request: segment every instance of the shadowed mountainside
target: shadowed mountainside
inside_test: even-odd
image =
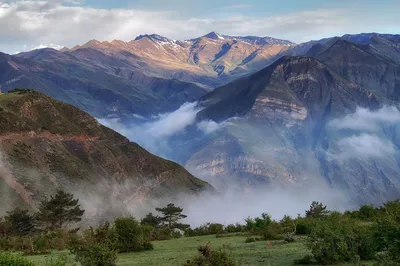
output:
[[[79,195],[91,195],[95,199],[106,204],[119,200],[133,205],[137,202],[170,197],[180,194],[195,195],[207,189],[213,189],[208,184],[194,177],[179,165],[151,154],[135,143],[130,142],[124,137],[114,131],[99,124],[96,120],[86,113],[70,105],[59,102],[39,93],[29,90],[19,90],[0,95],[0,140],[1,162],[0,183],[2,208],[23,203],[34,207],[39,200],[53,192],[58,187]]]

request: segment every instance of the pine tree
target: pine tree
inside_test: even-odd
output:
[[[167,224],[169,228],[176,228],[176,225],[178,225],[178,221],[187,217],[186,215],[182,214],[183,210],[183,208],[178,207],[171,203],[166,206],[167,207],[161,208],[156,208],[156,211],[160,212],[164,215],[161,217],[161,221]]]
[[[31,234],[34,230],[34,218],[33,216],[29,214],[28,210],[23,210],[17,207],[17,208],[12,211],[7,212],[7,216],[4,217],[5,223],[7,226],[6,232],[7,230],[9,235],[14,235],[23,236]]]
[[[150,211],[141,221],[141,225],[149,225],[155,227],[153,228],[158,228],[161,222],[161,218],[157,215],[156,216],[151,213]]]
[[[79,199],[74,199],[72,194],[67,193],[59,189],[55,195],[50,197],[50,199],[46,198],[41,202],[39,208],[39,212],[37,215],[36,220],[44,225],[45,228],[51,230],[63,228],[72,223],[81,221],[84,211],[80,208]]]
[[[329,211],[325,209],[327,208],[327,207],[321,203],[314,200],[310,206],[310,209],[306,211],[306,217],[311,218],[320,218],[329,214]]]

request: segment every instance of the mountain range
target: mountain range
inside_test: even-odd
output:
[[[65,48],[60,51],[52,49],[41,49],[15,55],[0,54],[0,87],[4,92],[17,87],[26,87],[35,89],[57,99],[74,105],[98,117],[110,115],[122,116],[134,114],[146,117],[162,112],[175,110],[185,102],[195,100],[214,88],[237,77],[262,68],[268,60],[280,52],[294,45],[290,42],[271,38],[222,36],[213,32],[202,37],[185,41],[176,41],[157,35],[143,35],[130,42],[125,42],[116,40],[109,42],[90,41],[85,44],[69,49]]]
[[[98,118],[117,119],[122,123],[139,125],[130,129],[140,131],[143,126],[174,113],[179,107],[188,102],[195,105],[193,119],[187,119],[179,132],[174,133],[165,140],[173,148],[161,154],[183,165],[190,173],[222,188],[231,182],[243,187],[271,186],[308,188],[326,185],[344,193],[348,200],[360,204],[381,202],[400,197],[399,101],[400,89],[400,35],[376,34],[347,35],[298,44],[268,37],[253,37],[228,36],[212,32],[201,37],[183,41],[172,40],[158,35],[141,35],[131,42],[117,41],[103,42],[92,40],[85,44],[60,50],[42,49],[14,55],[0,54],[0,85],[3,92],[20,87],[29,87],[56,99],[73,105]],[[186,173],[185,189],[200,189],[189,184],[194,177]],[[181,121],[174,119],[162,124],[164,131]],[[141,132],[133,132],[130,140],[137,141],[150,151],[157,152],[135,138]],[[19,115],[31,113],[22,108]],[[149,169],[148,174],[153,175],[157,169]],[[68,161],[63,162],[68,165],[74,165]],[[28,162],[37,160],[31,157]]]

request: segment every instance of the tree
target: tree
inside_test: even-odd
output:
[[[45,225],[46,229],[50,229],[51,230],[63,228],[73,222],[80,222],[85,210],[80,209],[79,199],[74,199],[72,194],[67,193],[61,190],[58,190],[55,196],[51,196],[50,199],[46,198],[41,202],[39,208],[39,212],[36,217],[37,221]]]
[[[119,218],[115,220],[114,224],[118,239],[118,248],[119,252],[123,252],[123,253],[135,251],[147,250],[153,248],[151,244],[144,237],[143,233],[143,229],[135,218],[129,217],[124,218]]]
[[[306,217],[309,218],[320,218],[325,216],[329,214],[329,211],[325,209],[327,208],[327,207],[321,203],[314,200],[310,206],[310,209],[306,211]]]
[[[141,225],[149,225],[155,227],[153,228],[158,228],[161,223],[162,222],[160,217],[157,215],[158,216],[153,215],[153,213],[149,212],[141,221]]]
[[[161,217],[161,221],[167,224],[169,228],[173,228],[177,227],[178,223],[179,220],[187,217],[186,215],[182,214],[183,210],[184,209],[176,206],[172,203],[171,203],[166,206],[167,207],[161,208],[156,208],[156,211],[160,212],[164,215]]]
[[[31,234],[34,230],[34,218],[33,216],[29,214],[28,210],[23,210],[17,207],[17,208],[11,211],[7,212],[7,216],[4,217],[5,222],[8,227],[8,233],[12,235],[14,235],[23,236]]]

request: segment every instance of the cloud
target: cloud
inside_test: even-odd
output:
[[[345,118],[333,120],[329,125],[333,128],[338,129],[348,129],[375,132],[381,129],[383,124],[391,124],[400,122],[400,113],[396,107],[390,106],[386,106],[376,111],[371,111],[367,109],[363,108],[357,108],[356,112],[352,114],[346,116]]]
[[[216,123],[215,121],[209,120],[204,120],[196,124],[197,128],[203,132],[203,133],[208,134],[215,132],[227,126],[232,125],[232,122],[229,122],[238,118],[231,118],[228,120],[224,121],[220,123]]]
[[[339,146],[341,151],[341,158],[344,159],[355,157],[370,158],[376,158],[388,156],[395,154],[395,148],[391,142],[380,139],[377,135],[362,134],[357,136],[356,135],[349,137],[344,138],[338,141]]]
[[[398,109],[392,106],[385,106],[380,109],[373,111],[363,108],[359,108],[352,114],[347,115],[343,118],[333,120],[328,124],[328,128],[338,132],[340,137],[337,142],[339,153],[329,155],[343,160],[356,157],[365,159],[370,158],[382,158],[388,156],[393,156],[396,152],[395,146],[385,132],[387,128],[399,125],[400,121],[400,113]]]
[[[191,103],[185,103],[179,108],[172,112],[159,114],[155,116],[153,116],[151,120],[146,120],[142,117],[133,114],[134,119],[130,121],[122,121],[116,118],[105,118],[97,119],[100,123],[116,131],[125,136],[130,140],[135,142],[142,146],[149,151],[157,155],[171,159],[173,159],[168,156],[175,151],[169,145],[170,138],[174,136],[184,135],[188,127],[193,126],[204,134],[210,134],[227,126],[231,125],[233,120],[238,118],[233,118],[219,123],[209,120],[205,120],[200,122],[196,122],[196,115],[201,110],[196,101]]]
[[[152,136],[156,138],[164,137],[168,137],[174,135],[183,131],[187,126],[192,125],[195,121],[196,115],[199,110],[197,107],[197,101],[192,103],[186,103],[182,105],[179,109],[175,111],[170,113],[166,113],[156,116],[156,120],[154,122],[150,122],[143,125],[147,132]]]
[[[358,10],[346,9],[320,9],[295,12],[266,17],[255,16],[211,15],[207,14],[188,17],[178,10],[172,11],[156,11],[127,8],[102,9],[83,6],[76,2],[72,4],[64,1],[39,1],[27,0],[25,1],[10,1],[6,3],[0,3],[0,33],[2,37],[0,41],[0,51],[11,53],[21,50],[23,46],[32,47],[50,43],[70,47],[84,43],[93,38],[101,41],[117,39],[128,41],[143,33],[157,33],[175,39],[187,39],[203,35],[208,32],[215,31],[232,35],[249,35],[270,36],[299,42],[318,38],[347,33],[379,31],[386,29],[399,30],[400,18],[388,16],[383,20],[378,16],[372,16],[367,20],[355,19],[366,15]]]
[[[135,142],[142,146],[149,151],[163,157],[167,157],[172,151],[169,145],[169,138],[176,135],[183,134],[187,127],[194,124],[197,112],[200,110],[197,106],[197,102],[185,103],[178,109],[172,112],[160,114],[155,116],[149,121],[142,121],[144,119],[135,117],[132,121],[126,121],[122,122],[121,120],[115,118],[109,119],[103,118],[97,120],[102,124],[113,129],[126,137],[130,140]]]

